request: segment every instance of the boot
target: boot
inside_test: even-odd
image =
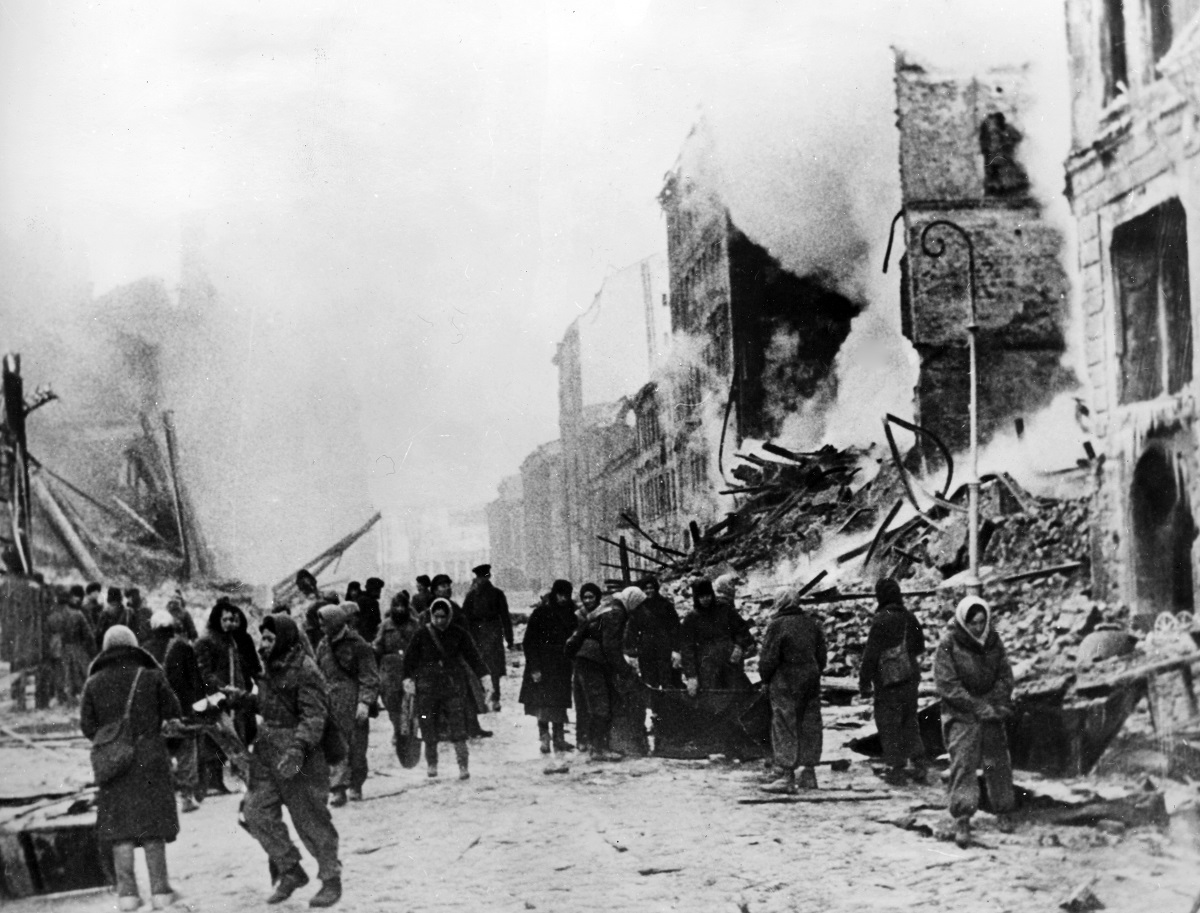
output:
[[[799,789],[816,789],[818,786],[814,768],[811,766],[806,766],[800,772],[797,785]]]
[[[289,898],[296,890],[308,883],[309,879],[306,873],[300,865],[296,864],[290,869],[282,874],[276,886],[273,894],[267,898],[267,904],[278,904]]]
[[[924,761],[913,761],[912,766],[908,773],[909,777],[914,784],[926,784],[928,776],[928,768]]]
[[[331,798],[329,803],[331,807],[341,807],[346,805],[348,801],[347,789],[343,788],[333,788]]]
[[[438,777],[438,767],[436,762],[427,765],[427,777],[431,779]]]
[[[194,812],[200,807],[192,795],[185,793],[180,797],[180,812],[185,813]]]
[[[548,727],[544,727],[544,724],[539,724],[540,753],[545,754],[551,754],[551,739]]]
[[[142,901],[139,895],[129,895],[118,897],[118,910],[124,913],[127,911],[137,911],[142,905]]]
[[[363,794],[361,788],[350,788],[348,791],[348,800],[354,802],[359,802],[363,801]]]
[[[454,742],[456,758],[458,764],[460,780],[466,780],[470,778],[469,769],[469,750],[465,741]]]
[[[160,894],[153,894],[151,900],[153,910],[165,910],[175,902],[176,896],[174,892]]]
[[[561,752],[575,751],[575,746],[565,740],[563,724],[557,723],[553,725],[553,746],[556,751]]]
[[[880,775],[884,782],[893,786],[904,786],[908,784],[907,776],[903,768],[889,768]]]
[[[793,794],[798,791],[796,784],[794,772],[790,770],[780,772],[781,775],[776,779],[759,787],[762,791],[775,794]]]
[[[956,820],[955,828],[954,841],[960,849],[966,849],[970,847],[971,843],[971,834],[970,821],[969,817],[961,817]]]
[[[322,882],[322,886],[318,893],[309,900],[309,907],[320,908],[332,906],[340,900],[342,893],[341,878],[335,877]]]

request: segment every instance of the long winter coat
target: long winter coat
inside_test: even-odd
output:
[[[800,695],[817,685],[827,662],[827,650],[824,632],[817,620],[798,606],[790,606],[780,610],[769,623],[763,637],[759,661],[760,676],[772,695],[781,694]]]
[[[681,621],[673,603],[660,594],[646,598],[629,616],[623,640],[624,654],[637,658],[642,679],[651,687],[662,688],[672,687],[672,653],[680,651]]]
[[[519,699],[529,712],[536,712],[537,708],[570,708],[572,703],[572,663],[565,650],[566,644],[576,627],[576,607],[571,601],[564,606],[556,604],[552,595],[548,600],[538,605],[531,614],[524,634],[523,647],[525,666]],[[536,672],[540,673],[540,681],[535,682],[532,675]]]
[[[364,591],[354,600],[359,607],[352,624],[367,643],[373,643],[381,624],[381,612],[378,598]]]
[[[937,648],[934,670],[943,721],[978,722],[985,708],[1011,711],[1014,681],[1011,666],[1000,638],[994,630],[989,630],[982,646],[955,621],[950,626]]]
[[[392,609],[383,620],[372,645],[376,657],[380,680],[380,691],[385,708],[392,714],[400,711],[403,698],[402,682],[403,678],[403,657],[420,626],[410,609],[402,616]]]
[[[61,664],[62,684],[71,696],[79,693],[87,677],[89,664],[96,651],[96,641],[91,625],[82,611],[66,605],[60,605],[55,608],[46,619],[50,656]]]
[[[217,604],[210,613],[205,631],[195,643],[195,651],[203,682],[210,695],[226,685],[249,691],[250,682],[261,674],[261,663],[252,639],[247,630],[246,616],[239,607],[228,604]],[[231,634],[224,632],[221,627],[221,614],[229,609],[241,616],[241,629]]]
[[[380,681],[374,653],[370,645],[348,624],[331,643],[329,638],[323,639],[316,650],[316,663],[327,684],[331,711],[340,728],[349,737],[353,729],[357,705],[361,703],[369,706],[374,704],[379,693]]]
[[[484,661],[492,676],[505,676],[507,667],[506,643],[510,648],[514,642],[513,627],[505,593],[484,579],[472,585],[463,602],[461,613],[456,616],[475,640]]]
[[[462,665],[464,659],[474,674],[481,677],[489,673],[470,633],[453,622],[443,631],[436,632],[436,642],[430,625],[424,625],[417,632],[403,658],[402,673],[405,679],[414,679],[416,686],[416,704],[423,740],[428,742],[465,740],[468,730],[468,702],[472,700]]]
[[[694,607],[681,623],[682,665],[684,677],[698,679],[700,690],[723,689],[736,690],[751,687],[740,665],[730,662],[734,647],[740,647],[745,655],[754,649],[755,641],[748,624],[735,609],[724,600],[718,600],[708,609]]]
[[[120,720],[138,669],[143,670],[130,712],[131,729],[135,739],[135,761],[129,771],[98,789],[97,835],[102,841],[110,843],[131,841],[139,844],[154,840],[173,841],[179,829],[169,755],[160,731],[163,721],[181,716],[179,704],[156,661],[140,647],[119,646],[103,651],[92,664],[81,699],[81,729],[85,737],[92,739],[103,725]]]
[[[880,607],[872,620],[864,649],[860,671],[860,688],[865,691],[869,688],[877,689],[882,687],[877,680],[880,657],[883,652],[906,643],[908,653],[912,659],[914,668],[919,668],[918,658],[925,649],[925,641],[922,626],[915,616],[900,603],[889,603]]]

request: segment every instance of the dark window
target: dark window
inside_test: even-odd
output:
[[[1171,4],[1170,0],[1145,0],[1146,8],[1146,16],[1149,33],[1149,40],[1153,64],[1157,64],[1170,48],[1173,38]],[[1151,80],[1158,78],[1158,72],[1152,66],[1150,76]]]
[[[1008,122],[1003,113],[996,112],[986,116],[980,126],[980,144],[984,168],[984,190],[986,196],[1008,196],[1024,194],[1029,190],[1029,180],[1024,168],[1017,161],[1016,148],[1022,137],[1022,133]]]
[[[1102,26],[1101,35],[1101,60],[1105,83],[1104,100],[1106,104],[1114,99],[1128,83],[1123,0],[1104,0],[1105,21]]]
[[[1161,205],[1113,230],[1112,257],[1120,322],[1120,403],[1149,400],[1163,393],[1176,393],[1192,380],[1192,329],[1185,212],[1177,198]]]

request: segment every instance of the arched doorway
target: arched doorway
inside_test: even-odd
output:
[[[1143,624],[1151,623],[1161,611],[1193,611],[1194,603],[1191,545],[1197,534],[1186,492],[1181,489],[1171,450],[1160,441],[1151,443],[1138,462],[1131,486],[1131,506],[1136,587],[1136,612]]]

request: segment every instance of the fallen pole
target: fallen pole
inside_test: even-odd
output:
[[[627,554],[631,554],[651,561],[663,567],[674,567],[671,563],[651,555],[639,551],[631,547],[626,543],[613,540],[607,537],[598,535],[597,539],[619,549],[624,549]]]

